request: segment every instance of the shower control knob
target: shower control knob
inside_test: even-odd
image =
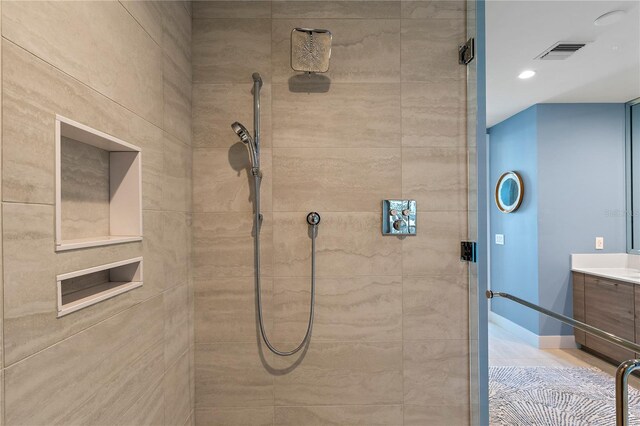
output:
[[[409,209],[406,209],[402,210],[402,215],[406,217],[408,217],[410,215],[411,211]]]
[[[399,231],[402,227],[404,225],[404,221],[400,219],[395,221],[394,220],[393,225],[394,229]]]

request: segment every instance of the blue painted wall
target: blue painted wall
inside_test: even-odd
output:
[[[537,213],[538,206],[537,175],[537,106],[533,106],[489,129],[490,186],[492,189],[502,173],[509,171],[517,171],[523,179],[525,190],[523,202],[517,211],[509,214],[504,214],[497,209],[491,192],[490,218],[491,224],[491,250],[490,267],[491,289],[506,292],[538,304],[538,236]],[[538,315],[533,311],[506,299],[493,299],[491,303],[492,311],[536,333],[539,329]],[[495,245],[494,234],[505,234],[505,245]]]
[[[517,212],[504,215],[493,204],[491,212],[491,233],[505,233],[505,246],[499,246],[492,242],[491,261],[491,285],[493,289],[506,291],[565,315],[572,315],[572,304],[570,276],[570,253],[626,252],[626,228],[624,215],[610,212],[623,212],[625,208],[625,191],[624,104],[539,104],[508,119],[490,129],[490,175],[494,185],[501,172],[512,169],[522,172],[525,183],[525,201]],[[492,311],[540,335],[571,335],[572,329],[556,321],[523,308],[506,301],[499,303],[492,302]],[[597,235],[605,238],[605,250],[596,251],[594,246]]]
[[[538,191],[539,301],[541,305],[556,312],[572,315],[572,296],[570,266],[570,253],[626,252],[625,199],[625,112],[623,104],[540,104],[538,108]],[[540,335],[572,335],[572,328],[542,315],[540,321]],[[605,250],[595,250],[595,240],[597,236],[604,237]]]

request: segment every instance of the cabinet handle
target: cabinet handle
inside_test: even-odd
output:
[[[612,287],[617,287],[618,285],[618,283],[610,281],[598,280],[598,284],[601,284],[606,285]]]

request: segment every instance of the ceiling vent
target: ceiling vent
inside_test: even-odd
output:
[[[562,60],[566,59],[572,55],[577,51],[582,48],[587,44],[583,42],[558,42],[553,45],[535,58],[535,59],[546,60]]]

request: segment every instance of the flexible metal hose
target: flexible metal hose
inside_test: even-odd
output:
[[[279,351],[269,340],[265,330],[262,309],[261,285],[260,268],[260,232],[262,217],[260,210],[260,192],[261,176],[259,170],[253,169],[254,181],[255,221],[254,255],[255,267],[255,280],[257,297],[259,329],[263,340],[270,351],[279,356],[290,356],[300,351],[306,344],[311,334],[313,325],[315,298],[315,243],[317,232],[317,223],[312,225],[311,240],[311,291],[309,315],[308,323],[306,332],[300,344],[290,351]]]

